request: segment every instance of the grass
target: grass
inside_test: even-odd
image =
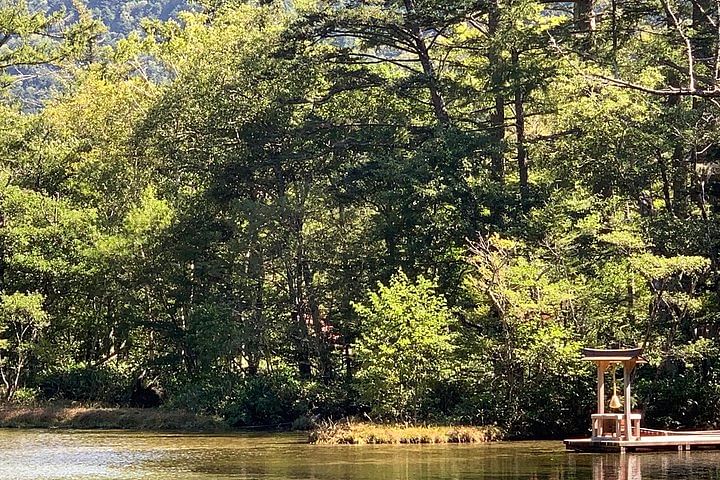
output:
[[[225,431],[229,429],[226,423],[216,418],[196,415],[188,412],[176,410],[127,408],[102,408],[55,405],[51,405],[29,407],[17,406],[5,406],[0,408],[0,428],[51,428],[74,429],[110,429],[133,430],[165,430],[215,432]]]
[[[428,444],[451,443],[480,443],[500,440],[503,432],[496,426],[434,426],[426,425],[420,426],[401,424],[378,424],[363,422],[344,421],[336,423],[326,421],[310,433],[309,442],[315,444]]]

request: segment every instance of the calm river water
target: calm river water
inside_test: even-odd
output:
[[[199,435],[146,433],[14,431],[0,431],[0,479],[156,479],[160,480],[261,479],[285,480],[298,479],[327,480],[433,480],[498,479],[599,480],[720,479],[720,452],[682,452],[600,455],[566,453],[561,442],[513,442],[474,446],[447,445],[401,446],[312,446],[304,443],[305,437],[300,435]]]

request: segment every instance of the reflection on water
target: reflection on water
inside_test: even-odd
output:
[[[633,454],[622,455],[618,454],[593,455],[593,480],[632,480],[673,479],[720,479],[720,452],[697,452],[676,452]]]
[[[598,456],[593,457],[593,480],[642,480],[642,460],[641,456],[632,454],[622,455],[616,455]]]
[[[566,454],[561,442],[515,442],[469,446],[452,445],[396,446],[313,446],[305,444],[302,435],[229,435],[225,436],[106,432],[0,431],[0,479],[64,479],[109,479],[208,480],[230,479],[253,480],[415,480],[506,479],[557,480],[715,480],[720,479],[720,452],[676,452],[629,454]]]

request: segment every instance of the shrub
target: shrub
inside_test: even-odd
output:
[[[16,390],[12,400],[15,404],[23,406],[32,406],[37,404],[42,394],[39,389],[35,388],[20,388]]]
[[[410,444],[433,443],[480,443],[500,440],[503,436],[502,430],[495,426],[474,427],[470,426],[445,426],[394,424],[371,424],[346,420],[336,423],[327,421],[323,422],[312,431],[309,436],[309,442],[315,444]]]
[[[222,414],[232,426],[279,426],[285,424],[289,425],[299,417],[307,413],[309,409],[307,403],[302,397],[301,383],[289,372],[283,370],[271,373],[264,373],[244,379],[233,391],[225,403]]]
[[[313,418],[306,416],[301,416],[294,420],[291,426],[291,430],[296,431],[309,431],[317,427],[317,425]]]
[[[235,374],[210,373],[186,379],[169,387],[166,405],[171,408],[182,408],[198,414],[221,415],[233,426],[289,426],[297,420],[299,424],[312,422],[311,418],[341,417],[353,408],[347,385],[341,384],[326,384],[315,381],[300,381],[290,369],[281,369],[271,373],[265,372],[245,377]]]
[[[300,399],[300,403],[307,408],[307,414],[314,417],[325,418],[339,418],[356,413],[357,408],[354,402],[354,387],[350,381],[343,381],[327,383],[315,381],[306,381],[301,384]]]
[[[43,398],[49,400],[56,400],[61,399],[88,402],[97,402],[116,405],[127,404],[132,390],[132,380],[128,371],[120,367],[111,366],[93,367],[80,363],[43,372],[39,374],[36,381]]]
[[[181,381],[169,382],[168,397],[165,405],[171,408],[185,409],[194,413],[212,415],[220,414],[223,405],[231,394],[235,385],[242,382],[242,378],[237,375],[225,372],[206,372],[206,373],[182,379]]]
[[[361,320],[361,336],[357,346],[357,357],[359,365],[357,386],[362,400],[371,407],[373,415],[392,420],[411,418],[417,419],[431,392],[432,386],[439,380],[449,376],[453,358],[455,336],[451,331],[454,318],[443,297],[435,292],[436,284],[420,276],[416,282],[411,282],[403,272],[393,277],[388,287],[380,283],[378,292],[369,294],[369,305],[354,305]]]

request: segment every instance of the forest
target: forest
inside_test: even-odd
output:
[[[595,371],[580,359],[581,347],[643,346],[649,363],[638,369],[633,404],[644,411],[646,425],[659,428],[720,426],[720,0],[312,0],[276,1],[203,0],[186,7],[180,2],[60,2],[0,0],[0,393],[5,403],[72,401],[90,405],[134,405],[150,390],[163,407],[219,416],[236,426],[272,426],[354,416],[373,420],[495,425],[514,436],[552,437],[585,430],[593,407]],[[20,84],[29,81],[43,92],[29,109]],[[47,89],[32,74],[39,66],[53,77]]]

